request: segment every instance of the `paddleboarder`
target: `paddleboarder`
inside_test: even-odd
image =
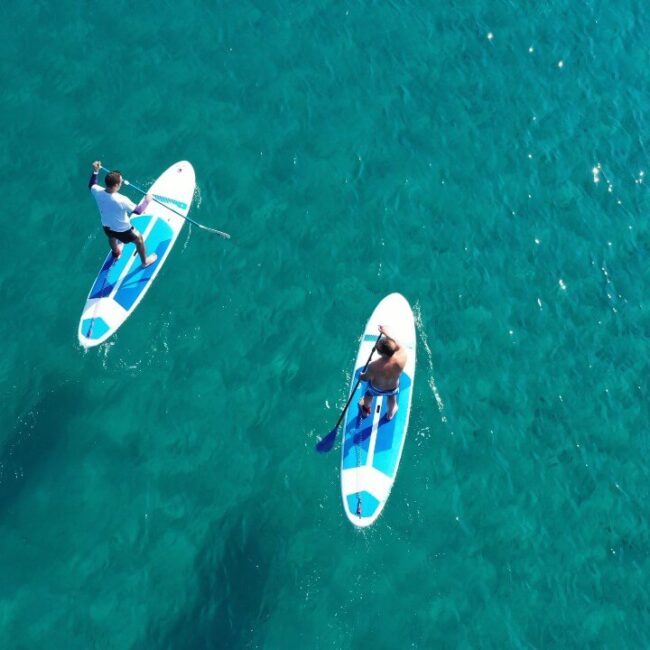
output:
[[[133,242],[141,259],[142,267],[146,267],[154,263],[158,257],[156,253],[147,256],[143,235],[130,223],[130,214],[142,214],[152,199],[152,195],[147,194],[137,206],[127,197],[119,193],[123,180],[121,173],[117,170],[109,172],[105,178],[105,188],[97,183],[99,170],[101,169],[101,161],[94,161],[93,170],[88,186],[95,199],[101,216],[101,220],[104,231],[107,236],[112,253],[115,260],[120,257],[123,244]]]
[[[397,396],[399,392],[399,378],[406,365],[407,355],[405,348],[396,340],[388,334],[385,328],[380,325],[379,330],[382,336],[377,342],[376,350],[379,354],[380,358],[370,363],[365,372],[360,374],[360,379],[367,382],[367,389],[365,394],[358,404],[363,418],[369,416],[373,397],[378,396],[388,397],[388,408],[386,417],[389,421],[394,417],[398,410]]]

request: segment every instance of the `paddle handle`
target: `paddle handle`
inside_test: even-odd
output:
[[[177,211],[154,197],[151,197],[153,201],[166,208],[178,216],[202,229],[216,234],[225,239],[230,239],[231,237],[228,233],[209,227],[199,223]],[[140,188],[138,186],[123,178],[124,184],[131,187],[145,196],[147,192]],[[111,171],[101,165],[101,169],[108,173]]]
[[[337,422],[334,429],[337,430],[342,420],[359,385],[361,381],[361,374],[365,373],[371,360],[374,353],[376,351],[377,345],[382,336],[382,333],[380,333],[375,343],[367,360],[365,365],[359,374],[359,376],[352,390],[345,406],[341,413]]]

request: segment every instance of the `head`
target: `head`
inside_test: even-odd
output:
[[[123,181],[121,172],[117,170],[113,170],[106,175],[105,180],[105,185],[107,190],[111,191],[115,191],[119,189]]]
[[[382,338],[378,341],[376,349],[378,353],[385,358],[389,358],[393,355],[397,348],[395,341],[386,338]]]

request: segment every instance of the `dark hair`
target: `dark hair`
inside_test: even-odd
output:
[[[396,352],[397,347],[394,341],[384,338],[383,338],[378,341],[376,350],[383,356],[390,357]]]
[[[106,175],[105,180],[105,184],[107,188],[112,188],[119,185],[122,176],[120,170],[113,170]]]

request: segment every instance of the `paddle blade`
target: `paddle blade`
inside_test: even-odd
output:
[[[316,451],[323,453],[329,452],[332,448],[336,439],[338,432],[338,426],[333,429],[316,444]]]

